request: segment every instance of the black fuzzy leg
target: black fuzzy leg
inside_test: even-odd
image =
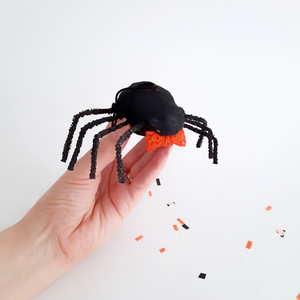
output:
[[[94,136],[93,143],[93,147],[91,153],[91,162],[90,179],[95,179],[96,170],[97,158],[100,139],[101,138],[106,135],[123,127],[129,124],[128,120],[124,122],[119,124],[103,130]]]
[[[213,154],[212,155],[213,151],[212,149],[213,145],[213,140],[216,139],[213,134],[212,130],[208,127],[203,125],[196,121],[192,120],[186,120],[186,122],[192,125],[194,125],[198,127],[208,133],[209,136],[211,136],[211,140],[209,137],[209,158],[212,158]],[[200,142],[202,143],[203,138],[203,134],[200,134],[199,137],[198,141],[196,145],[197,149],[198,148],[201,146]],[[218,143],[217,140],[216,143]]]
[[[68,157],[68,156],[72,141],[74,133],[76,129],[78,122],[80,118],[88,115],[92,115],[103,114],[107,113],[108,114],[112,113],[112,109],[111,108],[109,109],[88,109],[78,113],[79,114],[74,115],[72,121],[69,131],[68,135],[65,142],[62,154],[62,158],[61,161],[65,163]]]
[[[203,126],[201,126],[201,128],[198,123],[194,121],[189,120],[185,122],[187,122],[190,124],[200,127],[205,133],[204,135],[208,137],[208,144],[209,154],[209,158],[213,158],[213,163],[216,164],[218,163],[218,157],[217,159],[218,151],[218,141],[215,137],[212,131],[209,127]],[[194,132],[196,132],[195,129]],[[200,130],[199,132],[201,132]]]
[[[103,123],[112,121],[116,119],[116,118],[109,116],[111,117],[107,117],[92,121],[93,122],[90,122],[83,127],[81,129],[77,140],[76,147],[73,154],[70,162],[68,168],[68,170],[72,171],[77,161],[78,156],[82,145],[83,139],[87,131],[95,126],[99,125]]]
[[[208,132],[205,131],[194,127],[190,125],[185,123],[184,126],[186,128],[196,133],[201,134],[207,137],[209,142],[209,158],[212,158],[214,164],[218,164],[218,143],[217,139],[213,136],[212,131]]]
[[[196,126],[201,129],[205,132],[207,132],[208,135],[205,136],[207,136],[209,135],[213,136],[213,134],[210,128],[202,124],[197,121],[189,119],[186,119],[185,122],[190,124]],[[202,133],[199,136],[196,146],[198,148],[200,148],[201,147],[204,136]],[[212,158],[212,142],[209,138],[209,158]]]
[[[116,149],[117,168],[118,173],[119,183],[125,183],[126,180],[125,179],[124,169],[122,161],[121,148],[122,144],[129,138],[131,134],[136,132],[140,130],[144,124],[142,123],[139,124],[134,126],[124,133],[119,139],[115,147]]]
[[[185,123],[184,126],[184,127],[189,129],[193,131],[194,132],[207,137],[208,139],[208,151],[210,160],[211,158],[213,159],[213,163],[216,164],[218,163],[217,152],[218,142],[217,140],[212,134],[198,128],[196,128]]]
[[[187,114],[185,114],[185,119],[188,120],[192,120],[197,122],[207,127],[207,122],[204,118],[200,117]]]
[[[203,134],[200,134],[198,140],[196,144],[196,148],[200,148],[202,145],[203,140],[204,136]]]
[[[189,123],[189,121],[193,121],[197,123],[198,125],[195,126],[201,127],[203,126],[207,127],[207,121],[203,118],[197,116],[189,115],[186,114],[185,117],[185,121]],[[197,148],[200,148],[202,145],[203,140],[204,136],[203,134],[200,134],[197,142],[196,145]]]
[[[205,131],[201,129],[197,128],[194,127],[186,123],[185,122],[184,127],[189,129],[194,132],[199,134],[199,139],[205,136],[208,138],[208,155],[209,159],[211,159],[213,155],[212,140],[211,136]],[[186,122],[188,122],[187,120]],[[197,143],[198,145],[198,142]]]

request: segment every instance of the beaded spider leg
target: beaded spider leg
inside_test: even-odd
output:
[[[214,136],[211,129],[205,126],[199,124],[198,122],[190,120],[186,120],[187,123],[184,124],[184,127],[187,128],[192,131],[199,134],[199,140],[201,137],[201,135],[206,136],[208,139],[209,159],[213,159],[213,163],[216,164],[218,163],[218,142],[216,138]],[[196,125],[194,126],[200,127],[200,129],[190,125],[188,124]]]
[[[91,160],[90,179],[95,179],[96,174],[96,170],[97,158],[98,150],[100,142],[100,139],[104,136],[121,128],[129,124],[130,123],[126,120],[125,122],[119,124],[103,130],[94,136],[93,143],[93,147],[91,153]]]
[[[73,170],[75,165],[77,161],[78,156],[82,145],[83,139],[87,131],[95,126],[99,125],[106,122],[112,122],[118,119],[115,117],[109,116],[111,117],[106,117],[92,121],[88,123],[83,127],[81,128],[77,141],[75,149],[68,167],[68,170]]]
[[[112,109],[110,108],[108,109],[88,109],[81,112],[73,116],[72,122],[70,127],[68,135],[64,145],[61,162],[65,162],[67,160],[72,141],[79,119],[82,117],[90,115],[106,114],[110,114],[112,113]]]
[[[119,183],[125,183],[125,173],[122,161],[121,148],[122,144],[130,137],[132,133],[138,132],[143,127],[144,123],[141,123],[134,126],[125,132],[119,139],[115,147],[116,148],[117,168],[118,173]]]

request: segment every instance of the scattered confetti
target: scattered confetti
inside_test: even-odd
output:
[[[150,197],[151,195],[152,197],[152,192],[151,191],[148,192]]]
[[[252,241],[248,241],[246,247],[247,249],[251,249],[253,242]]]
[[[166,251],[166,249],[165,248],[161,248],[160,250],[159,248],[160,253],[162,253]]]
[[[179,231],[178,227],[176,226],[178,225],[173,225],[173,227],[175,231]]]
[[[299,293],[296,298],[298,300],[300,300],[300,293]]]
[[[183,228],[188,229],[190,228],[179,218],[177,219],[180,224],[181,224]]]
[[[200,273],[200,276],[199,274],[198,278],[205,279],[206,278],[206,274],[204,273]]]
[[[174,205],[176,203],[174,201],[170,203],[167,203],[167,206]]]
[[[138,241],[142,239],[144,237],[141,235],[138,237],[134,239],[137,241]]]
[[[280,233],[280,237],[284,237],[285,235],[285,230],[283,229],[281,230],[277,229],[276,231],[279,235]]]
[[[160,186],[161,185],[160,180],[158,177],[156,180],[157,185]]]
[[[180,224],[182,225],[186,224],[179,218],[177,219]]]
[[[181,226],[186,229],[186,230],[190,228],[185,224]]]
[[[268,211],[269,211],[273,208],[271,206],[267,206],[265,209]]]

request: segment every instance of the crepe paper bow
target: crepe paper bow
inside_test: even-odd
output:
[[[169,146],[174,144],[180,146],[185,146],[186,144],[186,139],[183,128],[182,130],[177,133],[176,135],[166,136],[162,136],[158,134],[154,131],[146,131],[146,149],[148,153],[152,152],[152,151],[161,147],[162,146]]]

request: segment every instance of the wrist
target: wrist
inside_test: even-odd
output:
[[[56,244],[53,240],[50,229],[43,229],[32,216],[30,212],[19,222],[0,233],[0,300],[4,299],[7,300],[29,299],[43,289],[66,271],[71,266],[63,258]]]

